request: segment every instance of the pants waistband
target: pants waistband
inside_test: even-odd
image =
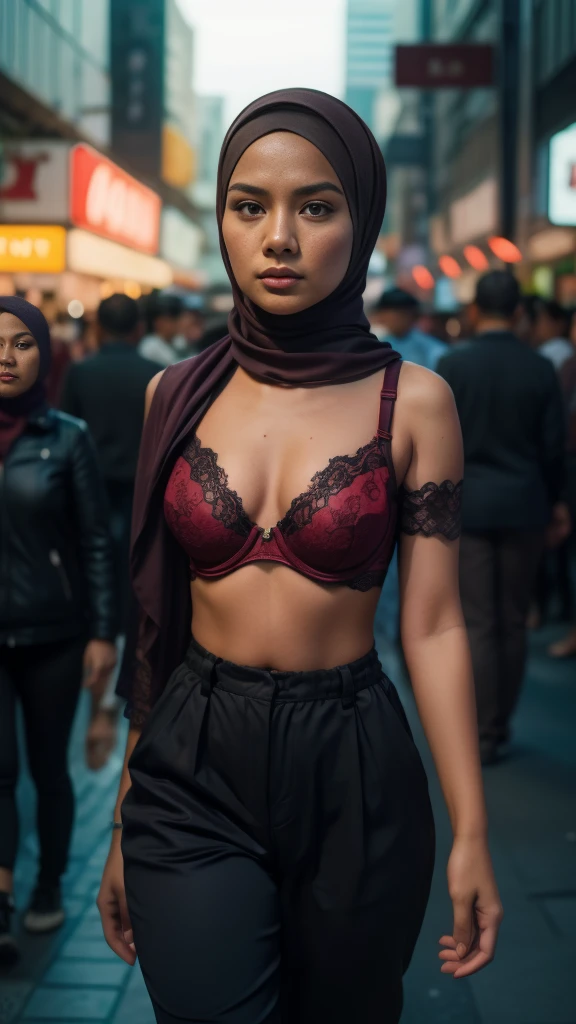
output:
[[[202,682],[202,694],[209,696],[211,689],[215,687],[256,699],[283,703],[335,697],[340,697],[345,708],[353,705],[356,692],[375,683],[384,674],[375,647],[362,657],[348,664],[324,670],[300,671],[273,671],[261,668],[241,665],[219,658],[204,648],[193,637],[185,657],[185,663]]]

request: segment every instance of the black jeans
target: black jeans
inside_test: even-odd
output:
[[[18,821],[15,794],[19,764],[16,727],[16,700],[20,701],[23,711],[29,768],[37,793],[37,823],[40,851],[39,881],[55,884],[66,869],[74,812],[74,798],[67,760],[68,744],[81,686],[84,638],[71,638],[63,641],[15,648],[0,646],[0,867],[13,870],[18,846]]]
[[[526,655],[526,622],[544,542],[543,531],[521,530],[492,530],[483,532],[462,533],[460,550],[460,591],[471,650],[474,674],[480,739],[499,742],[508,739],[510,719],[519,697],[524,674]]]
[[[434,859],[434,827],[426,775],[395,688],[383,673],[375,651],[351,664],[327,671],[274,672],[222,662],[193,641],[183,665],[175,672],[145,726],[129,762],[132,785],[122,805],[126,893],[140,963],[159,1024],[280,1024],[397,1024],[402,1009],[402,975],[408,966],[427,904]]]

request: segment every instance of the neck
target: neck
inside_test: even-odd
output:
[[[490,317],[486,316],[479,319],[476,328],[476,333],[479,334],[494,331],[500,331],[511,332],[513,328],[513,324],[510,319],[503,317]]]

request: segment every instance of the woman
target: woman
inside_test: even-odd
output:
[[[0,296],[0,687],[0,961],[14,961],[18,951],[10,930],[14,863],[17,851],[18,827],[15,793],[18,771],[16,701],[22,705],[29,766],[36,790],[40,859],[38,880],[23,924],[32,932],[46,932],[60,926],[64,919],[60,881],[66,867],[74,810],[72,786],[67,765],[68,742],[84,672],[84,685],[98,691],[104,687],[115,662],[112,560],[103,487],[98,474],[93,447],[84,423],[46,407],[44,383],[50,364],[50,341],[47,321],[38,309],[21,298]]]
[[[290,89],[258,99],[239,116],[224,140],[219,169],[218,214],[224,258],[235,296],[229,336],[189,362],[172,367],[151,382],[136,490],[131,573],[142,613],[138,667],[129,689],[132,719],[109,856],[98,900],[108,944],[129,964],[138,955],[158,1021],[266,1022],[367,1024],[399,1021],[402,1002],[402,974],[409,962],[427,902],[434,857],[434,828],[424,771],[394,687],[383,673],[373,646],[373,620],[394,541],[399,485],[403,486],[401,561],[404,647],[421,714],[440,774],[456,836],[447,874],[455,913],[453,935],[442,937],[442,971],[461,978],[483,967],[493,955],[501,908],[488,851],[469,656],[457,592],[457,509],[462,459],[458,423],[448,388],[435,374],[406,363],[370,334],[362,304],[366,270],[385,212],[385,170],[378,146],[364,123],[343,103],[320,92]]]

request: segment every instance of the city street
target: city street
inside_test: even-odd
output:
[[[441,975],[436,957],[438,936],[451,930],[451,910],[444,882],[450,838],[447,817],[429,757],[425,752],[438,828],[437,867],[431,900],[415,957],[405,980],[405,1010],[401,1024],[576,1024],[576,996],[573,980],[576,951],[576,749],[573,732],[576,709],[575,662],[553,663],[544,656],[547,643],[563,631],[561,626],[551,626],[533,636],[528,679],[518,715],[512,751],[507,761],[484,770],[491,825],[491,847],[506,912],[496,962],[472,980],[455,981]],[[66,879],[67,924],[60,934],[46,938],[21,937],[23,957],[17,968],[0,978],[0,1023],[51,1021],[69,1024],[92,1021],[120,1024],[153,1024],[153,1017],[138,968],[131,970],[114,956],[103,940],[94,901],[109,840],[108,828],[121,760],[120,751],[100,774],[92,774],[84,767],[82,739],[87,710],[83,704],[77,720],[72,753],[78,810],[71,864]],[[31,830],[33,803],[29,780],[24,776],[19,787],[23,821],[16,896],[20,912],[25,904],[34,875],[35,846]],[[400,686],[421,751],[426,750],[407,687]],[[382,638],[381,655],[390,674],[399,679],[399,668]]]

